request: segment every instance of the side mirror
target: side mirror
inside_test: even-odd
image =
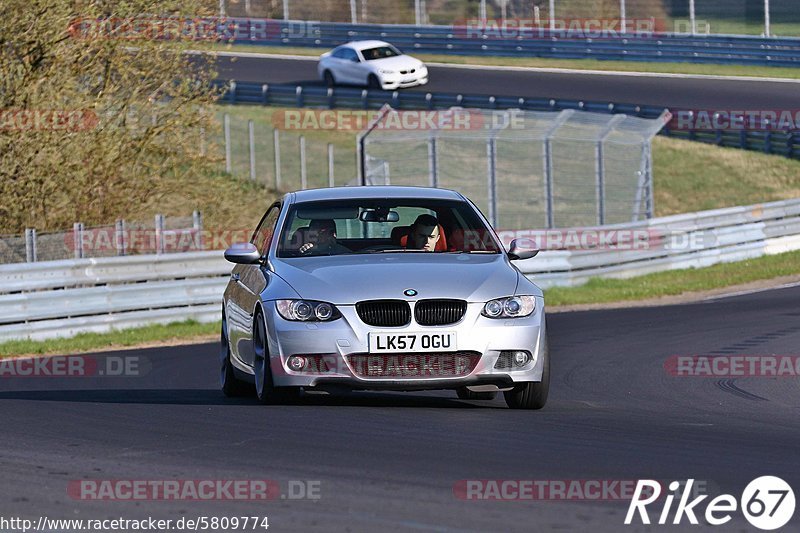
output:
[[[508,253],[509,260],[523,260],[535,257],[539,252],[535,243],[529,239],[515,239],[511,241]]]
[[[255,245],[251,243],[235,243],[225,251],[224,256],[226,260],[232,263],[243,264],[257,264],[261,258],[261,255]]]

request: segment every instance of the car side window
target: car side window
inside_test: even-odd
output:
[[[332,57],[339,59],[344,59],[344,48],[337,48],[331,53]]]
[[[350,48],[343,48],[343,59],[348,60],[355,62],[359,62],[360,61],[358,57],[358,55],[356,51]]]
[[[280,205],[276,204],[271,207],[262,219],[251,240],[251,243],[254,243],[262,257],[267,254],[272,237],[274,233],[276,224],[280,213]]]

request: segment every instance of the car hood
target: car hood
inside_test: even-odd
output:
[[[363,300],[376,299],[407,299],[403,292],[407,289],[414,289],[418,294],[413,299],[444,298],[462,299],[471,302],[484,302],[491,299],[514,294],[518,281],[518,273],[501,254],[470,254],[389,253],[381,254],[332,256],[276,259],[273,263],[277,274],[293,287],[302,298],[325,301],[341,305],[351,305]]]
[[[419,69],[424,64],[419,60],[407,55],[400,55],[391,57],[366,61],[367,64],[381,69],[396,70],[401,70],[414,68],[415,69]]]

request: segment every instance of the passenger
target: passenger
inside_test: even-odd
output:
[[[435,251],[436,245],[440,238],[440,229],[438,221],[434,215],[424,214],[417,217],[414,223],[411,225],[407,248],[429,251]]]
[[[327,255],[344,254],[352,252],[348,248],[338,243],[336,236],[336,225],[334,219],[315,219],[310,222],[307,237],[309,241],[302,245],[299,249],[300,253],[306,255]]]

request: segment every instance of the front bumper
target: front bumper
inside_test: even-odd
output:
[[[392,90],[424,85],[428,83],[428,75],[426,70],[423,74],[406,76],[397,74],[386,75],[382,75],[381,86],[383,90]]]
[[[365,390],[412,390],[453,389],[465,386],[494,386],[500,389],[513,387],[515,383],[541,381],[545,332],[543,299],[536,297],[536,311],[530,317],[511,319],[489,319],[481,315],[483,303],[470,303],[463,319],[456,324],[448,326],[420,326],[413,319],[409,325],[397,328],[379,328],[366,325],[359,319],[354,306],[337,306],[343,317],[328,323],[308,323],[287,321],[277,314],[274,301],[264,302],[272,375],[275,386],[338,388]],[[444,356],[467,353],[474,354],[477,362],[466,371],[457,375],[435,372],[422,372],[385,377],[377,376],[365,377],[363,370],[354,366],[355,356],[369,355],[369,332],[378,332],[399,334],[417,332],[434,333],[444,331],[456,333],[456,347],[439,353]],[[322,372],[315,364],[310,370],[294,371],[289,368],[288,359],[294,355],[323,357],[327,364]],[[532,356],[529,362],[520,367],[506,365],[496,369],[501,351],[528,351]],[[410,352],[390,355],[423,359],[431,354]]]

